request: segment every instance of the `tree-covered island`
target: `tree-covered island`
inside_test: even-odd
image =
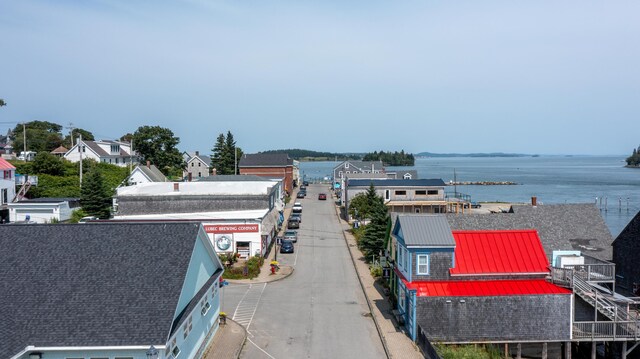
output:
[[[370,153],[365,154],[362,160],[365,161],[382,161],[385,166],[414,166],[415,159],[413,154],[405,153],[403,149],[399,152],[387,152],[383,151]]]
[[[640,167],[640,146],[636,149],[634,148],[631,156],[629,156],[626,160],[628,168],[629,167]]]

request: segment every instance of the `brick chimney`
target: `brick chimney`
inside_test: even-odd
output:
[[[150,160],[147,160],[146,163],[147,168],[150,168],[150,164],[151,166]]]
[[[537,205],[537,198],[536,196],[532,196],[531,199],[531,205],[534,207],[538,206]]]
[[[199,151],[195,151],[195,156],[199,156]]]
[[[179,192],[179,184],[178,182],[174,182],[173,184],[174,192]]]

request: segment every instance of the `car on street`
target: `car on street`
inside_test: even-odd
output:
[[[281,253],[294,253],[294,245],[292,241],[290,240],[286,240],[286,239],[281,241],[280,252]]]
[[[302,204],[299,202],[295,202],[292,208],[292,212],[295,213],[301,213],[303,208],[302,209]]]
[[[305,187],[309,185],[309,182],[307,181],[303,181],[303,186],[305,186]]]
[[[318,195],[318,199],[321,200],[326,200],[327,198],[327,197],[325,193],[321,193]]]
[[[307,193],[303,191],[299,191],[296,196],[297,198],[301,199],[305,198],[306,194]]]
[[[287,231],[286,232],[285,230],[283,242],[285,240],[289,240],[295,243],[298,239],[297,231],[289,230]]]
[[[299,220],[297,221],[301,223],[301,213],[292,213],[290,217],[290,219],[294,219]]]
[[[297,219],[293,218],[289,218],[287,225],[287,228],[290,229],[299,229],[300,225],[300,223]]]

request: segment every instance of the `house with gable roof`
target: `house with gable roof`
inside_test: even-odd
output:
[[[219,284],[223,268],[201,225],[197,223],[94,223],[81,225],[22,225],[0,226],[0,270],[3,274],[3,289],[0,293],[0,327],[7,329],[0,331],[0,352],[6,357],[15,359],[40,358],[48,359],[85,358],[120,358],[143,359],[151,346],[159,350],[160,358],[189,358],[200,357],[218,329],[221,294]]]
[[[122,167],[126,167],[133,163],[138,163],[139,157],[136,153],[132,153],[131,144],[127,142],[110,140],[100,140],[96,141],[82,140],[78,139],[76,144],[64,154],[64,158],[72,162],[78,162],[82,159],[92,159],[98,162],[113,164]]]
[[[640,212],[638,212],[616,238],[613,243],[613,262],[615,263],[616,275],[616,280],[617,286],[636,297],[640,297],[640,266],[637,264],[640,263]]]
[[[187,152],[183,153],[183,157],[185,160],[186,166],[183,172],[183,178],[189,181],[201,178],[206,178],[212,174],[213,169],[210,157],[205,155],[201,155],[198,150],[194,152]]]
[[[489,342],[566,342],[571,340],[573,292],[544,280],[549,273],[548,263],[541,243],[535,230],[483,231],[451,231],[446,218],[441,215],[420,215],[398,214],[392,232],[395,249],[395,272],[397,276],[398,306],[397,312],[412,339],[416,340],[418,336],[426,336],[429,340],[447,343]]]
[[[130,185],[135,185],[140,183],[163,182],[167,182],[168,180],[166,176],[154,165],[147,161],[146,165],[138,165],[134,168],[129,176],[123,183]]]
[[[6,209],[7,204],[13,201],[16,195],[15,186],[16,188],[15,173],[16,168],[10,163],[1,157],[0,160],[0,209]]]

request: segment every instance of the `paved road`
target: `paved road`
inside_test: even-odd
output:
[[[256,285],[231,285],[225,288],[224,310],[229,314],[234,313],[248,329],[248,340],[241,354],[241,358],[270,358],[274,359],[293,358],[386,358],[384,351],[350,258],[330,196],[327,201],[317,200],[319,192],[330,194],[326,185],[310,185],[306,199],[299,200],[303,205],[303,216],[295,254],[278,254],[278,259],[281,263],[295,266],[295,272],[289,277],[280,281]]]

